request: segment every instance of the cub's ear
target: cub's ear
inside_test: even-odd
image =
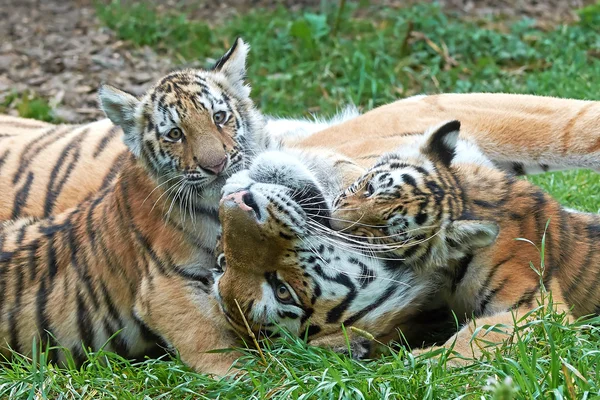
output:
[[[249,96],[250,92],[250,87],[243,84],[246,77],[246,61],[250,46],[240,38],[237,38],[232,46],[216,63],[212,69],[214,71],[221,72],[235,89],[239,91],[242,96]]]
[[[103,84],[99,89],[98,94],[100,100],[101,108],[109,119],[116,125],[120,126],[124,132],[124,142],[130,149],[135,156],[139,156],[141,151],[141,139],[136,129],[136,110],[140,102],[137,98],[130,94],[107,84]]]
[[[455,152],[457,144],[460,128],[460,122],[456,120],[452,121],[446,122],[433,128],[425,133],[426,141],[421,150],[425,154],[434,160],[438,161],[447,166],[449,166],[455,156]]]
[[[447,237],[456,243],[460,250],[471,250],[489,246],[494,243],[499,233],[499,226],[495,223],[491,221],[469,220],[462,220],[458,221],[453,221],[447,229]]]

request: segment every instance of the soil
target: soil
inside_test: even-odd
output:
[[[90,0],[0,0],[0,100],[2,105],[12,93],[28,92],[48,99],[58,118],[66,122],[81,122],[99,118],[101,114],[97,107],[96,90],[100,82],[109,82],[135,94],[141,94],[157,79],[176,66],[166,54],[159,54],[147,47],[140,48],[120,40],[109,30],[101,25],[95,15],[94,7]],[[576,19],[573,9],[593,2],[595,0],[440,0],[441,5],[470,17],[476,17],[491,14],[509,17],[530,16],[548,24]],[[169,0],[155,3],[158,8],[169,9],[175,7],[185,10],[190,19],[199,19],[221,23],[233,15],[244,13],[251,9],[283,6],[292,9],[319,8],[323,0],[231,0],[209,1],[185,0]],[[379,0],[370,2],[371,9],[383,6],[400,7],[418,0]],[[6,112],[16,115],[17,111],[13,102]]]

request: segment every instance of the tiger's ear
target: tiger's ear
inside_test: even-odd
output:
[[[103,84],[98,91],[101,107],[108,118],[116,125],[120,126],[124,132],[124,141],[135,156],[139,156],[141,151],[141,140],[136,129],[136,110],[140,102],[137,98],[130,94],[107,84]]]
[[[494,243],[499,233],[499,227],[495,222],[482,220],[460,220],[458,221],[453,221],[447,229],[447,237],[456,243],[460,250],[471,250],[489,246]]]
[[[425,133],[426,137],[426,141],[421,150],[421,151],[432,159],[441,162],[444,166],[449,166],[455,156],[456,149],[460,128],[460,121],[454,120],[442,124],[433,128]]]
[[[250,86],[243,84],[246,77],[246,61],[250,46],[238,37],[230,49],[217,61],[212,69],[214,71],[222,73],[234,88],[239,91],[241,96],[249,96],[250,92]]]

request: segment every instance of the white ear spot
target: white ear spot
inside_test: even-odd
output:
[[[130,94],[120,90],[112,86],[104,84],[99,88],[98,95],[100,100],[101,108],[109,119],[116,125],[120,126],[124,132],[124,142],[135,156],[139,156],[141,151],[141,140],[136,128],[136,111],[140,101]]]

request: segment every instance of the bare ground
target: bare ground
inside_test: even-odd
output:
[[[157,53],[149,48],[138,48],[129,43],[118,40],[113,33],[99,24],[93,6],[89,0],[0,0],[0,104],[4,103],[10,94],[28,92],[48,99],[58,117],[66,122],[78,122],[96,119],[101,116],[96,103],[96,89],[101,82],[110,82],[135,94],[140,94],[159,77],[175,66],[167,55]],[[574,19],[573,9],[593,2],[593,0],[440,0],[441,5],[470,17],[477,17],[491,14],[505,16],[509,18],[527,15],[549,24]],[[156,7],[166,9],[176,7],[185,11],[191,19],[222,22],[236,14],[241,14],[251,9],[282,6],[292,9],[319,8],[322,0],[230,0],[214,1],[171,0],[159,3]],[[390,0],[371,1],[371,8],[386,6],[401,7],[412,1]],[[17,115],[14,102],[6,112]]]

